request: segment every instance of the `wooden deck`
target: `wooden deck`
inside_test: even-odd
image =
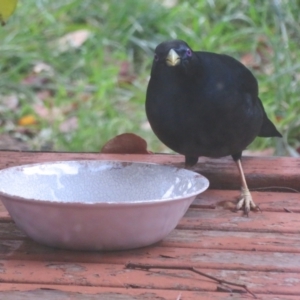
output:
[[[245,285],[259,299],[300,300],[300,194],[292,190],[300,188],[300,160],[292,158],[257,158],[245,157],[243,162],[248,183],[251,189],[274,186],[275,189],[253,191],[252,196],[263,212],[252,212],[249,218],[242,216],[242,212],[231,212],[235,200],[239,193],[238,171],[230,158],[215,160],[202,158],[194,169],[208,177],[211,183],[211,188],[196,199],[175,230],[161,242],[148,247],[129,251],[109,252],[76,252],[54,249],[39,245],[28,238],[16,227],[4,207],[0,204],[0,299],[11,300],[27,299],[64,300],[76,299],[91,300],[114,299],[118,300],[143,299],[189,300],[254,299],[254,296],[237,286],[226,286],[182,268],[191,267],[217,278]],[[0,168],[16,165],[45,161],[83,159],[118,159],[156,162],[182,166],[183,157],[175,155],[116,155],[65,153],[37,153],[0,151]],[[156,267],[148,270],[126,269],[125,265],[130,262],[140,264],[154,265]]]

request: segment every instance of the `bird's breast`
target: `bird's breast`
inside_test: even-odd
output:
[[[225,87],[225,82],[219,81],[214,82],[215,86],[210,85],[210,88],[200,84],[190,84],[188,81],[178,80],[150,80],[147,91],[146,102],[146,111],[149,122],[154,132],[161,141],[173,150],[185,155],[220,157],[240,152],[246,148],[258,134],[262,121],[262,111],[252,98],[256,96],[241,92],[235,89],[231,90]]]

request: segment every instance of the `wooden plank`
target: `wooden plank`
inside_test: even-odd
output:
[[[212,292],[216,291],[217,283],[207,278],[185,270],[170,270],[154,269],[150,271],[132,270],[125,269],[123,265],[119,265],[83,263],[39,262],[38,261],[1,261],[1,275],[0,273],[1,284],[9,283],[51,285],[52,284],[103,287],[149,289],[173,290],[184,291],[201,291]],[[266,272],[223,270],[201,269],[200,271],[218,278],[240,284],[244,284],[250,287],[252,292],[260,294],[273,294],[300,295],[300,273]]]
[[[262,212],[275,212],[296,213],[300,213],[300,193],[293,193],[271,192],[262,192],[252,191],[252,196],[254,200],[260,208]],[[239,190],[216,190],[210,189],[197,196],[193,203],[192,202],[191,208],[202,208],[209,209],[222,208],[226,210],[233,210],[237,201],[239,197]],[[0,200],[0,221],[11,221],[9,214]]]
[[[254,200],[260,207],[261,211],[276,212],[296,213],[300,213],[300,193],[293,193],[271,192],[262,192],[252,191],[252,196]],[[238,198],[239,198],[239,190],[216,190],[210,189],[197,196],[193,203],[192,202],[191,208],[209,208],[213,209],[218,208],[223,208],[229,210],[234,209]],[[9,214],[0,200],[0,221],[11,221]]]
[[[0,201],[0,222],[11,222],[12,220],[9,214],[3,204],[1,200]]]
[[[4,209],[0,205],[0,281],[0,299],[32,299],[156,299],[248,299],[252,297],[238,293],[215,292],[217,284],[186,271],[156,269],[154,273],[135,270],[124,270],[124,266],[127,262],[179,266],[194,266],[215,276],[245,283],[258,294],[260,299],[300,299],[300,224],[299,211],[300,195],[291,193],[265,192],[253,192],[253,198],[261,207],[263,213],[252,213],[249,219],[243,216],[240,212],[234,213],[229,210],[238,194],[238,190],[220,191],[210,190],[198,197],[174,231],[163,241],[153,246],[129,251],[111,252],[76,252],[53,249],[39,245],[30,240],[17,229]],[[300,189],[299,159],[283,158],[244,158],[243,162],[248,184],[253,187],[284,186]],[[44,161],[78,159],[110,159],[147,161],[157,163],[171,164],[182,167],[183,157],[176,155],[105,155],[93,153],[30,153],[3,151],[0,154],[0,169],[7,166]],[[201,158],[195,169],[206,176],[211,180],[211,187],[231,189],[239,189],[238,174],[235,165],[229,157],[217,160]]]
[[[183,230],[175,229],[162,241],[156,244],[159,246],[175,248],[176,247],[203,249],[237,250],[250,251],[288,252],[293,253],[300,253],[300,234],[289,234],[262,232],[264,233],[250,232],[240,232],[209,230]],[[22,240],[29,239],[26,235],[19,230],[14,223],[0,223],[0,246],[1,244],[1,240]]]
[[[260,208],[262,212],[268,211],[269,212],[286,212],[300,213],[300,193],[296,193],[270,192],[263,192],[253,191],[251,192],[253,199]],[[240,194],[238,190],[216,190],[210,189],[197,196],[193,203],[190,207],[207,208],[218,208],[231,209],[235,208],[235,205]]]
[[[14,222],[2,222],[1,220],[0,225],[0,246],[1,244],[1,240],[20,240],[29,239],[25,234],[18,229]]]
[[[249,188],[263,188],[273,186],[297,189],[299,192],[300,188],[300,174],[299,170],[300,166],[300,158],[274,157],[243,157],[242,162],[246,178]],[[236,167],[231,158],[226,157],[218,160],[214,159],[200,158],[198,163],[195,167],[194,170],[206,176],[211,181],[210,188],[221,189],[240,189],[240,179]]]
[[[0,222],[6,222],[10,223],[13,222],[13,221],[8,212],[7,211],[5,212],[0,212]],[[0,201],[1,203],[1,199]]]
[[[248,184],[251,188],[255,188],[273,186],[282,186],[300,190],[300,159],[296,158],[278,157],[243,157],[243,165]],[[0,169],[11,166],[48,161],[67,160],[92,159],[105,160],[115,160],[138,161],[156,163],[171,164],[182,168],[184,159],[182,155],[167,155],[161,154],[149,155],[111,154],[87,153],[37,152],[0,151]],[[201,157],[198,163],[193,169],[205,176],[210,180],[210,187],[220,189],[240,189],[240,183],[237,169],[231,158],[227,157],[219,159],[213,159]]]
[[[218,230],[248,231],[265,232],[299,233],[300,228],[298,225],[300,221],[298,214],[285,212],[281,213],[271,213],[267,211],[257,212],[252,212],[249,219],[242,215],[242,212],[236,212],[236,213],[226,210],[224,210],[222,205],[219,205],[223,199],[227,199],[226,195],[231,192],[225,191],[226,192],[216,191],[208,191],[209,197],[199,195],[206,200],[200,203],[200,208],[202,204],[205,207],[209,203],[216,206],[216,209],[189,209],[188,213],[184,217],[179,224],[179,228],[187,229]],[[297,207],[290,203],[290,206],[284,205],[293,211],[297,211]],[[261,194],[259,200],[265,199]],[[201,201],[198,198],[195,203]],[[295,197],[299,195],[290,194]]]
[[[270,214],[264,211],[261,213],[252,213],[250,218],[246,218],[240,214],[242,212],[234,213],[229,211],[214,209],[216,210],[202,209],[190,209],[179,224],[178,228],[185,229],[196,230],[194,229],[205,230],[230,231],[238,232],[239,231],[253,232],[252,237],[255,232],[270,233],[294,233],[299,234],[299,218],[297,214],[281,213]],[[220,202],[227,197],[223,195],[231,192],[227,191],[223,192],[219,191],[209,191],[210,197],[204,197],[204,205],[208,204],[208,198],[214,200],[209,203],[217,204],[217,208],[223,206],[218,206],[218,202]],[[3,225],[0,229],[2,232],[2,238],[9,239],[24,237],[19,231],[16,232],[12,231],[13,236],[9,236],[9,230],[16,229],[13,225]],[[273,251],[275,244],[272,242],[279,238],[271,234],[269,238],[267,234],[261,237],[256,235],[257,242],[263,242],[262,239],[268,239],[273,244]],[[298,241],[288,236],[283,244],[290,245],[289,240],[296,245]],[[291,209],[296,207],[291,204],[290,206],[284,205]],[[291,197],[298,197],[298,195],[291,194]],[[293,247],[289,250],[293,252]],[[280,238],[284,238],[281,234]],[[244,241],[241,245],[245,245]],[[259,199],[265,199],[260,197]],[[226,239],[226,233],[224,237]]]
[[[242,212],[237,212],[235,213],[221,209],[189,209],[185,215],[180,221],[177,227],[179,229],[204,230],[232,231],[257,232],[281,233],[300,234],[300,218],[299,214],[295,213],[261,212],[252,212],[250,217],[245,217]]]
[[[248,294],[243,294],[236,292],[227,293],[223,292],[205,292],[201,291],[197,292],[193,291],[184,291],[137,289],[133,288],[87,287],[66,285],[41,285],[1,284],[0,289],[0,295],[1,299],[10,300],[76,300],[158,300],[224,300],[255,299]],[[286,295],[275,295],[257,294],[257,299],[270,300],[298,300],[300,296]]]
[[[1,241],[0,248],[0,259],[5,260],[19,260],[73,262],[84,263],[99,263],[122,264],[124,265],[129,262],[165,265],[166,264],[176,266],[180,265],[222,270],[242,270],[272,272],[300,272],[300,253],[294,253],[273,252],[257,251],[225,250],[215,250],[188,248],[175,248],[152,246],[128,251],[110,252],[79,252],[54,249],[44,246],[38,244],[28,240],[10,240],[6,241]]]
[[[213,249],[226,250],[260,251],[296,253],[300,253],[300,234],[289,234],[273,233],[241,232],[239,231],[235,232],[231,231],[203,230],[182,230],[174,229],[164,240],[157,244],[157,246],[174,248],[179,247],[201,249],[207,249],[213,251]]]

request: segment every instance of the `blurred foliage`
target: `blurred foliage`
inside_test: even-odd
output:
[[[145,138],[151,150],[162,151],[167,150],[156,138],[149,127],[144,110],[145,93],[150,71],[153,50],[158,43],[164,40],[179,38],[188,42],[193,49],[228,54],[240,60],[252,70],[259,81],[260,95],[269,116],[284,135],[283,142],[258,138],[251,147],[257,149],[275,146],[279,154],[291,154],[289,150],[300,148],[300,105],[298,99],[300,92],[300,58],[299,54],[300,32],[300,0],[279,0],[267,1],[247,0],[233,1],[195,0],[186,1],[166,0],[162,1],[114,0],[93,1],[69,0],[54,1],[46,0],[28,0],[20,2],[16,11],[7,24],[0,29],[0,132],[8,133],[29,143],[32,149],[46,149],[74,151],[98,151],[107,140],[122,132],[133,132]],[[36,118],[29,124],[20,121],[29,116]],[[78,33],[80,42],[72,33]],[[12,104],[11,98],[18,99]]]

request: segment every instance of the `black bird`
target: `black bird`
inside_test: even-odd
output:
[[[241,163],[242,151],[257,137],[282,137],[268,117],[258,96],[258,86],[257,81],[253,75],[242,63],[227,55],[192,50],[187,43],[181,40],[171,40],[159,44],[156,48],[146,96],[146,114],[153,131],[162,142],[173,150],[185,156],[185,164],[187,168],[196,164],[199,156],[203,156],[215,158],[231,155],[237,165],[241,180],[241,197],[237,205],[237,209],[244,207],[244,212],[247,216],[251,208],[258,209],[252,198],[247,185]]]

